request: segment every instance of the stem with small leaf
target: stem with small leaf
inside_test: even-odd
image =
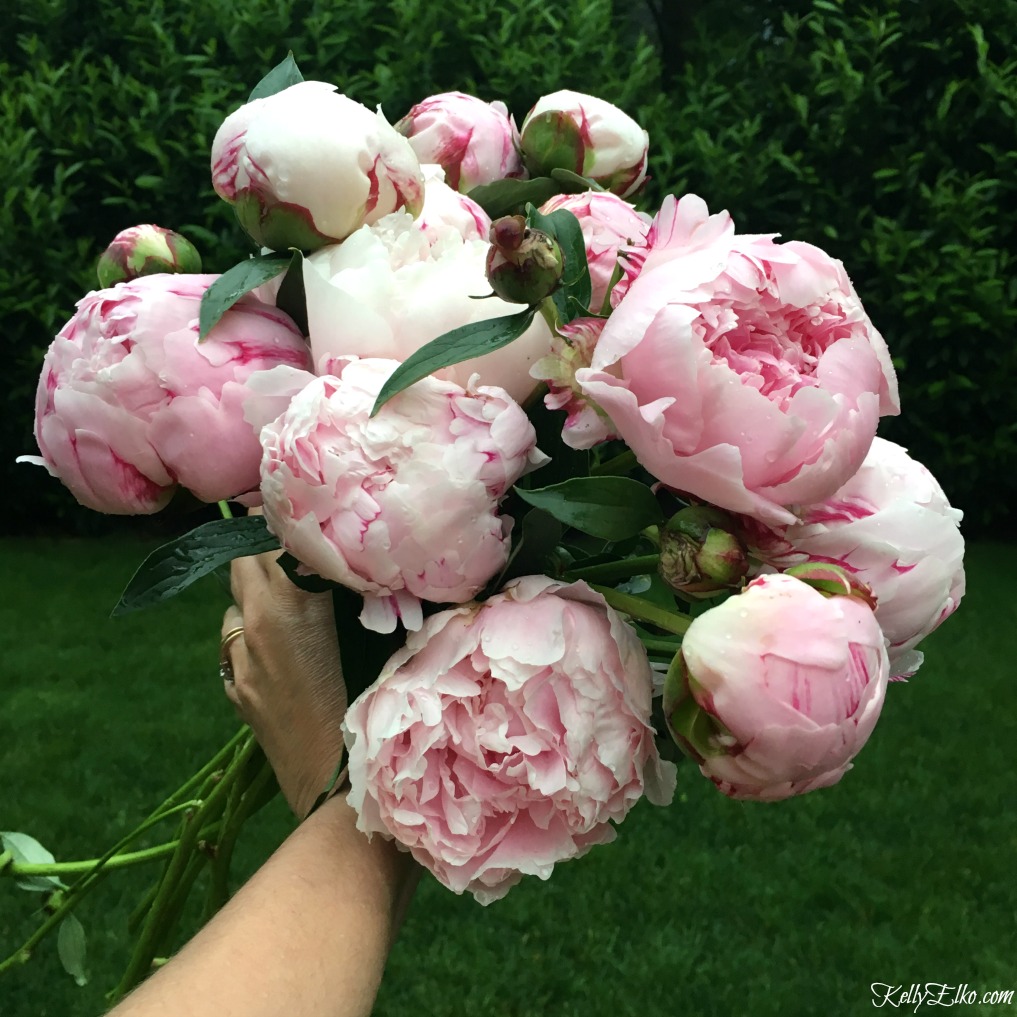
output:
[[[614,562],[609,562],[596,565],[568,569],[565,576],[569,581],[578,580],[607,582],[627,579],[635,576],[649,574],[656,571],[660,557],[658,553],[624,559]]]
[[[241,775],[258,745],[251,734],[236,751],[233,759],[200,808],[186,821],[174,853],[170,858],[124,974],[110,995],[111,1001],[119,1000],[149,973],[152,961],[172,931],[193,881],[205,860],[203,855],[195,854],[200,834],[209,823],[218,820],[225,807],[235,782]]]
[[[686,632],[692,621],[689,617],[668,611],[641,598],[630,594],[626,594],[608,587],[592,584],[592,588],[603,596],[606,602],[615,609],[635,619],[666,631],[681,635]]]

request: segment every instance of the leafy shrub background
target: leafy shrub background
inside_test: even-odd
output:
[[[200,247],[209,271],[223,270],[248,251],[230,213],[210,189],[207,151],[216,128],[264,72],[292,49],[306,77],[335,81],[348,94],[396,119],[424,95],[455,88],[506,101],[519,120],[540,95],[562,87],[595,92],[629,110],[651,132],[651,182],[647,208],[669,191],[696,191],[715,209],[729,208],[742,231],[773,232],[817,243],[843,260],[898,362],[905,413],[883,429],[931,468],[968,516],[968,530],[1003,522],[1017,487],[1017,397],[1015,393],[1015,143],[1017,0],[889,0],[876,10],[845,1],[702,0],[698,2],[582,0],[552,5],[542,0],[343,0],[249,0],[208,4],[128,0],[17,0],[0,11],[0,161],[4,199],[0,212],[0,314],[7,347],[8,411],[0,421],[0,470],[9,532],[59,524],[68,530],[99,530],[110,523],[78,507],[41,469],[13,465],[14,455],[32,450],[31,409],[39,365],[49,340],[93,281],[94,258],[119,229],[148,220],[180,229]]]

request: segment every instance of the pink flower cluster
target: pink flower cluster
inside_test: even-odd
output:
[[[659,758],[650,717],[655,674],[645,648],[670,660],[663,702],[669,732],[728,796],[770,801],[836,783],[871,734],[891,679],[913,675],[922,657],[916,645],[956,609],[965,591],[960,518],[931,474],[899,447],[875,437],[880,418],[900,411],[890,353],[839,261],[810,244],[739,232],[728,213],[711,214],[698,196],[668,197],[652,220],[627,201],[646,181],[648,135],[633,119],[604,100],[564,90],[538,100],[518,131],[505,105],[454,92],[425,98],[395,125],[320,82],[305,82],[247,104],[226,118],[213,143],[213,183],[258,245],[303,250],[302,283],[307,334],[265,298],[281,292],[281,278],[240,299],[199,342],[199,304],[215,276],[151,275],[88,295],[48,350],[37,394],[36,433],[42,462],[83,504],[107,512],[157,512],[181,485],[203,500],[261,497],[267,525],[304,571],[360,593],[365,628],[409,635],[345,718],[353,803],[362,832],[394,838],[451,889],[492,902],[528,873],[546,879],[555,865],[608,841],[639,797],[665,805],[674,793],[674,768]],[[525,409],[543,382],[545,408],[563,413],[562,444],[587,451],[612,440],[614,465],[635,459],[651,510],[670,504],[673,565],[705,567],[708,529],[740,566],[693,589],[727,598],[693,620],[631,591],[558,581],[581,576],[583,547],[567,540],[544,562],[550,574],[503,580],[524,558],[504,502],[519,479],[548,462]],[[544,202],[542,214],[572,213],[583,238],[591,294],[574,286],[578,255],[518,216],[507,223],[545,259],[502,263],[560,288],[530,310],[492,294],[488,237],[500,229],[480,205],[530,173],[531,188],[580,187]],[[373,411],[380,392],[402,362],[445,333],[518,313],[531,324],[515,341],[432,373]],[[629,575],[618,555],[644,560],[661,534],[640,517],[628,544],[596,545],[596,574]],[[695,504],[710,526],[680,528],[682,502]],[[532,288],[498,288],[513,299],[531,301]],[[640,629],[608,605],[623,605]]]

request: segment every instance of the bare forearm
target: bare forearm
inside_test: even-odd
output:
[[[401,911],[412,892],[416,874],[410,858],[376,837],[371,843],[355,829],[355,815],[342,798],[331,800],[298,828],[233,900],[167,965],[117,1008],[109,1017],[232,1017],[278,1017],[357,1017],[370,1013]]]

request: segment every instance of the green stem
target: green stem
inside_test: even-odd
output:
[[[570,581],[579,579],[586,580],[612,581],[629,578],[633,576],[648,574],[655,571],[660,558],[659,554],[652,554],[624,559],[616,562],[611,562],[590,566],[568,569],[565,577]]]
[[[680,647],[680,643],[667,640],[659,640],[640,636],[640,640],[647,651],[673,655]]]
[[[183,830],[174,854],[170,858],[130,960],[122,978],[111,994],[112,1001],[117,1001],[147,975],[154,957],[175,923],[174,916],[186,875],[191,876],[185,887],[188,891],[196,873],[205,859],[201,856],[193,857],[199,833],[208,822],[217,818],[225,807],[234,782],[240,775],[257,746],[252,735],[236,752],[229,766],[198,811],[190,819]]]
[[[155,899],[160,884],[161,878],[153,883],[142,898],[136,905],[129,916],[127,922],[127,927],[128,931],[132,936],[135,935]]]
[[[661,608],[639,597],[623,593],[608,587],[591,584],[592,588],[603,596],[610,606],[634,618],[669,632],[681,635],[685,633],[691,623],[690,618]]]
[[[274,778],[274,772],[269,762],[263,759],[261,768],[243,791],[242,798],[232,808],[228,807],[215,848],[215,852],[211,866],[209,886],[205,904],[204,919],[209,920],[229,899],[229,871],[237,839],[245,822],[264,802],[264,792],[267,786]]]
[[[16,951],[0,962],[0,975],[14,966],[26,963],[30,958],[33,950],[48,934],[60,924],[64,917],[78,905],[85,894],[81,891],[75,892],[76,884],[62,892],[62,902]],[[106,865],[85,877],[90,879],[89,890],[110,870],[111,866]],[[217,828],[213,826],[202,832],[210,837],[216,832]],[[150,861],[155,855],[144,860]]]
[[[608,475],[623,475],[633,468],[638,463],[635,454],[629,449],[609,459],[590,468],[590,474],[595,476]]]
[[[218,504],[221,514],[224,519],[233,519],[233,514],[228,504],[225,500],[220,500]]]
[[[107,870],[111,870],[128,867],[161,858],[173,853],[179,842],[171,841],[153,847],[129,853],[115,855],[107,860],[95,859],[72,862],[41,864],[13,863],[10,870],[14,876],[58,876],[92,872],[100,867]]]
[[[559,321],[556,307],[550,297],[545,297],[538,305],[538,309],[548,326],[553,335],[559,335]]]
[[[104,877],[108,869],[123,867],[129,863],[109,864],[132,842],[157,823],[174,815],[194,809],[200,809],[217,781],[212,779],[227,757],[236,754],[238,745],[251,734],[248,727],[241,727],[214,757],[172,794],[137,827],[123,837],[98,860],[75,863],[54,863],[46,869],[55,875],[63,865],[77,866],[74,870],[83,873],[70,886],[60,892],[60,904],[32,934],[21,947],[0,963],[0,973],[27,960],[35,947]],[[169,846],[162,854],[150,854],[154,849],[148,849],[135,855],[148,855],[142,860],[151,861],[167,855]],[[207,826],[200,835],[213,836],[219,829],[215,826]],[[203,785],[202,794],[194,798],[191,793],[199,785]],[[6,872],[13,863],[4,862],[0,867],[0,873]],[[22,867],[14,873],[28,874],[27,868]],[[173,842],[179,850],[179,839]]]

